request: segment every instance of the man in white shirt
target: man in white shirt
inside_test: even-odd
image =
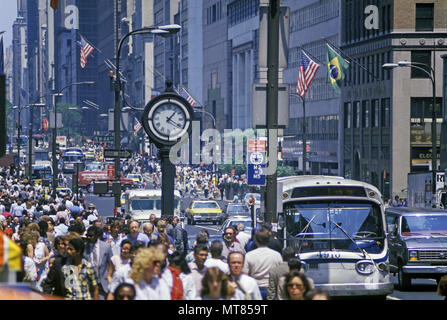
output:
[[[271,269],[283,262],[282,256],[278,252],[267,247],[269,242],[269,232],[265,227],[260,230],[256,231],[254,238],[257,248],[257,249],[251,251],[246,254],[243,272],[256,279],[264,301],[267,297],[269,281],[269,273]]]
[[[221,241],[217,240],[216,240],[211,243],[210,250],[211,254],[211,258],[208,258],[204,263],[206,268],[218,267],[220,270],[226,274],[229,272],[229,268],[227,264],[226,263],[222,261],[222,255],[223,245]]]
[[[239,223],[237,226],[237,232],[236,238],[244,249],[250,240],[251,238],[251,237],[248,233],[244,232],[245,226],[243,223]]]
[[[235,289],[235,293],[231,300],[263,300],[256,280],[248,275],[242,273],[243,268],[244,264],[244,255],[239,252],[231,252],[228,257],[229,273],[230,271],[229,279],[234,287]]]

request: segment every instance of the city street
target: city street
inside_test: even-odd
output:
[[[412,279],[412,287],[407,291],[400,291],[398,288],[398,283],[397,276],[390,275],[394,286],[394,292],[387,296],[387,300],[442,300],[445,298],[440,296],[436,293],[437,284],[435,280],[427,279]],[[113,216],[113,210],[114,202],[113,197],[88,194],[86,197],[88,203],[94,203],[99,213],[103,217]],[[211,236],[221,235],[220,226],[217,226],[210,223],[206,223],[197,225],[188,225],[185,220],[184,226],[190,239],[195,239],[195,235],[202,229],[206,229]],[[181,204],[181,209],[184,210],[194,198],[187,197],[182,199]],[[226,201],[218,201],[220,206],[224,206]]]

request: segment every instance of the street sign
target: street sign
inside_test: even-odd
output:
[[[113,165],[107,165],[107,177],[110,179],[114,179],[115,175],[115,166]]]
[[[104,158],[131,158],[132,156],[132,151],[130,150],[124,150],[108,149],[104,149]]]
[[[266,182],[266,178],[265,171],[267,158],[266,145],[266,140],[248,140],[247,143],[247,184],[255,186],[265,186]]]
[[[42,125],[42,129],[46,132],[48,131],[49,127],[49,123],[48,119],[45,118],[43,121]]]

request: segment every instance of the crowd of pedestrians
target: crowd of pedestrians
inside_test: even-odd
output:
[[[70,195],[57,194],[54,199],[50,191],[40,185],[33,184],[12,168],[0,168],[0,230],[21,246],[23,255],[23,271],[18,274],[18,281],[28,283],[34,290],[67,299],[80,300],[106,299],[169,300],[217,300],[305,299],[313,288],[312,283],[300,269],[300,264],[292,248],[287,247],[283,250],[268,226],[261,227],[250,236],[243,231],[243,226],[226,228],[221,240],[210,242],[208,232],[204,229],[197,234],[193,247],[189,248],[187,235],[178,217],[162,217],[158,219],[154,215],[143,225],[129,218],[104,221],[93,204],[86,204],[85,199]]]

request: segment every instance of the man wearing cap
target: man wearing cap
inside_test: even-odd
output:
[[[94,204],[92,203],[90,203],[88,207],[88,213],[90,214],[94,214],[97,218],[98,214],[98,211],[96,209]]]

